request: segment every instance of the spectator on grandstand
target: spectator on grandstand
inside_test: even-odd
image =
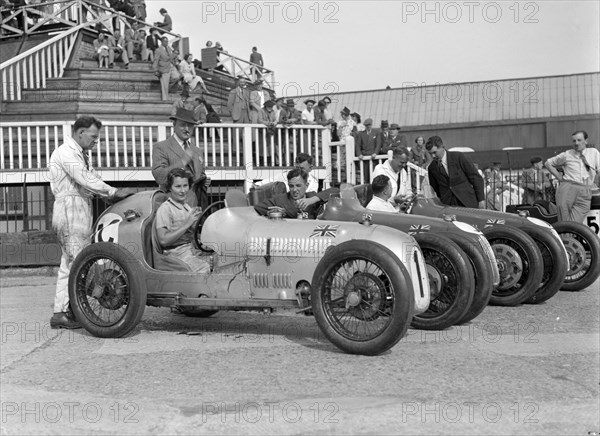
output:
[[[103,67],[108,68],[109,62],[109,54],[110,50],[109,48],[107,39],[105,34],[101,32],[98,36],[98,38],[93,41],[94,53],[93,57],[98,60],[98,67],[101,68]]]
[[[182,77],[184,86],[188,88],[192,93],[199,84],[204,93],[208,93],[208,90],[202,78],[196,75],[195,67],[193,63],[193,58],[192,54],[187,53],[183,58],[179,65],[179,71]]]
[[[125,42],[119,31],[115,31],[113,36],[109,35],[107,39],[108,44],[109,48],[109,68],[114,68],[114,60],[120,58],[123,62],[126,70],[129,66],[129,59],[127,51],[125,47]]]
[[[280,98],[275,99],[275,104],[274,111],[276,118],[277,122],[279,123],[280,118],[282,110],[285,108],[284,98],[282,97],[278,97]]]
[[[194,102],[189,100],[190,95],[189,90],[185,88],[181,91],[180,96],[181,98],[173,103],[171,112],[171,116],[175,116],[177,109],[182,108],[188,110],[194,111],[195,107]]]
[[[146,38],[147,54],[147,58],[143,61],[149,61],[154,62],[155,53],[161,44],[160,37],[158,29],[153,28],[150,33]]]
[[[143,22],[145,22],[145,21],[147,17],[146,5],[144,0],[130,0],[131,3],[133,7],[135,13],[135,17],[139,20]]]
[[[271,99],[267,92],[263,90],[263,80],[258,78],[252,85],[250,92],[250,122],[254,124],[259,123],[259,115],[260,111],[264,108],[264,103]]]
[[[358,132],[361,132],[365,130],[365,126],[363,125],[361,121],[362,121],[360,114],[359,114],[355,112],[351,113],[351,117],[355,124],[355,126],[353,129],[352,133],[355,138]]]
[[[159,11],[160,13],[163,17],[163,23],[157,22],[153,24],[160,29],[159,31],[161,35],[166,31],[171,32],[173,27],[173,23],[171,18],[166,9],[162,8]]]
[[[295,103],[293,99],[287,99],[285,109],[282,110],[280,116],[279,123],[283,124],[288,126],[291,125],[301,124],[301,114],[295,107]]]
[[[255,76],[257,79],[262,77],[262,68],[264,65],[262,54],[261,54],[257,51],[257,47],[255,46],[256,47],[252,47],[252,52],[250,56],[250,60],[249,60],[251,64],[255,64],[252,67],[255,72]]]
[[[301,114],[301,123],[305,125],[314,125],[318,123],[315,120],[315,112],[313,109],[314,103],[315,105],[315,100],[311,99],[304,100],[306,107]]]

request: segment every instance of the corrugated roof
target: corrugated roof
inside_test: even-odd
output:
[[[441,125],[469,123],[491,123],[510,120],[521,121],[525,120],[600,114],[600,72],[571,75],[444,84],[329,94],[332,100],[330,108],[336,115],[345,105],[353,112],[361,113],[362,120],[372,118],[377,128],[382,119],[405,126]],[[302,102],[307,96],[303,96],[297,100],[299,108],[303,106]],[[319,99],[326,95],[319,95]]]

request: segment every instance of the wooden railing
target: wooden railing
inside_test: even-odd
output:
[[[230,75],[234,77],[243,77],[251,81],[254,81],[259,78],[263,79],[265,87],[274,90],[276,85],[275,78],[275,72],[267,68],[258,66],[243,59],[222,51],[218,51],[219,60],[217,64],[217,68],[213,70],[218,73],[220,71],[218,67],[222,67]]]
[[[80,29],[90,24],[83,24],[72,28],[29,50],[5,62],[0,65],[0,72],[2,83],[2,100],[7,101],[21,100],[21,93],[23,88],[46,88],[46,79],[61,77],[68,63]]]
[[[208,176],[216,180],[243,180],[248,187],[255,180],[270,178],[276,172],[292,166],[298,153],[307,153],[314,157],[314,174],[328,186],[331,179],[331,160],[329,131],[320,126],[308,126],[278,127],[271,132],[263,125],[231,124],[203,124],[194,131],[196,142],[202,150]],[[155,143],[169,137],[173,131],[172,123],[103,121],[98,145],[89,154],[93,166],[99,169],[105,181],[151,181],[152,148]],[[0,155],[0,183],[21,183],[27,173],[27,183],[45,183],[49,181],[47,167],[51,154],[71,132],[71,122],[20,122],[0,123],[0,141],[2,148]]]

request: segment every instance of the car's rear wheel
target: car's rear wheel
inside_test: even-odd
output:
[[[459,246],[448,238],[437,234],[418,234],[414,236],[422,251],[427,268],[430,286],[431,298],[428,309],[424,312],[415,316],[412,321],[411,326],[418,329],[429,330],[439,330],[447,328],[459,322],[471,305],[475,286],[473,270],[466,255]]]
[[[124,336],[136,327],[144,312],[146,301],[146,288],[142,285],[139,262],[123,247],[110,243],[102,242],[93,244],[87,247],[77,256],[72,265],[69,280],[69,295],[71,307],[76,318],[86,330],[95,336],[109,338],[116,338]]]
[[[494,289],[494,273],[493,269],[497,266],[491,264],[489,259],[477,242],[460,234],[447,232],[443,234],[455,242],[466,254],[474,271],[475,281],[475,289],[472,304],[457,324],[463,324],[472,320],[482,313],[489,303]]]
[[[538,304],[548,300],[560,290],[566,276],[568,259],[561,241],[555,237],[549,229],[539,226],[535,227],[531,226],[524,230],[537,244],[542,257],[543,267],[543,276],[538,288],[534,294],[525,303]]]
[[[495,226],[482,230],[489,242],[495,255],[500,275],[500,284],[492,293],[490,300],[491,304],[510,306],[521,304],[529,299],[536,291],[542,278],[543,270],[542,257],[535,241],[520,229],[510,226]]]
[[[574,222],[558,222],[553,224],[554,228],[559,234],[567,252],[569,260],[569,269],[567,270],[565,279],[561,289],[567,291],[579,291],[585,289],[596,281],[600,275],[600,238],[589,228],[583,224]]]
[[[335,345],[344,351],[352,354],[377,355],[391,348],[405,335],[413,313],[414,299],[412,283],[405,267],[390,250],[372,241],[351,240],[330,248],[322,258],[314,272],[311,289],[311,300],[316,321],[326,337]]]

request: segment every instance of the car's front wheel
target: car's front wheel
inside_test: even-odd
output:
[[[146,289],[142,283],[139,262],[125,249],[113,243],[102,242],[92,244],[81,251],[72,264],[69,279],[69,297],[72,310],[76,318],[86,330],[95,336],[107,338],[116,338],[124,336],[136,327],[144,312],[146,301]]]
[[[569,261],[569,266],[561,290],[570,291],[579,291],[585,289],[596,281],[600,275],[600,239],[591,229],[583,224],[574,222],[557,222],[552,225],[559,235],[564,245],[568,255]]]
[[[382,353],[394,346],[406,333],[413,314],[414,299],[412,283],[406,269],[393,252],[377,243],[363,240],[351,240],[330,248],[323,257],[314,272],[311,289],[311,300],[316,321],[326,337],[336,346],[346,352],[354,354],[375,355]]]
[[[500,275],[500,285],[493,291],[490,303],[498,305],[511,306],[521,304],[533,296],[542,280],[543,272],[543,263],[541,254],[538,247],[533,239],[523,231],[515,227],[503,226],[495,226],[482,230],[488,240],[495,255]]]

